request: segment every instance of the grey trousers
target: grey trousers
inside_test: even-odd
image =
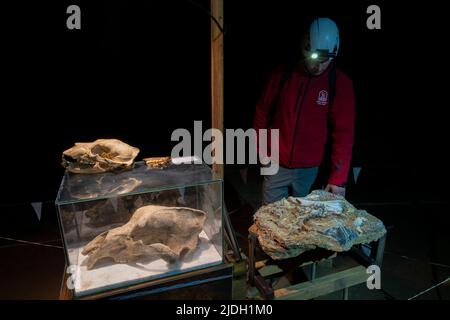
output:
[[[264,176],[263,187],[263,205],[267,204],[286,198],[290,195],[296,197],[302,197],[308,195],[317,175],[318,171],[318,167],[306,168],[291,169],[280,167],[277,174]],[[292,194],[288,194],[291,189]]]

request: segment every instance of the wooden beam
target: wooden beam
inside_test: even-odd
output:
[[[269,259],[264,259],[266,260],[256,261],[255,266],[256,270],[259,270],[261,274],[265,276],[270,275],[284,271],[278,267],[278,266],[274,264],[270,264],[271,260]],[[331,260],[337,257],[337,253],[333,253],[332,255],[325,259],[310,261],[309,261],[299,264],[298,268],[306,267],[307,266],[314,263],[315,262],[319,262],[327,260]]]
[[[212,111],[212,128],[218,129],[224,134],[224,124],[223,105],[224,101],[223,94],[223,35],[220,29],[213,20],[211,23],[211,89]],[[224,12],[223,0],[210,0],[211,13],[222,27],[224,24],[223,10]],[[213,163],[212,167],[215,178],[222,179],[224,174],[224,168],[223,164],[219,164]],[[212,145],[213,149],[215,149],[215,144],[213,140]]]
[[[324,295],[350,287],[367,281],[368,275],[365,268],[362,266],[358,266],[323,277],[317,278],[313,281],[302,282],[302,283],[281,289],[275,290],[275,299],[290,300],[302,300],[310,299]]]

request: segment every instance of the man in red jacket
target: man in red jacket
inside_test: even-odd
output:
[[[328,18],[318,18],[312,22],[303,42],[303,59],[294,66],[277,68],[271,75],[257,104],[253,125],[254,129],[279,129],[279,170],[277,174],[264,176],[263,191],[263,203],[267,204],[289,196],[290,189],[293,196],[304,196],[309,193],[312,185],[317,177],[318,169],[324,155],[325,145],[330,135],[331,141],[331,171],[326,190],[339,195],[345,195],[345,187],[349,170],[354,136],[354,95],[352,81],[341,71],[331,65],[339,49],[339,33],[336,24]]]

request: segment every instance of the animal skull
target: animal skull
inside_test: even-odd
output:
[[[133,262],[144,257],[152,259],[155,258],[161,258],[170,263],[174,263],[196,248],[199,240],[198,235],[202,231],[206,216],[205,211],[182,207],[168,207],[152,205],[148,205],[137,209],[131,218],[129,222],[122,226],[102,233],[84,247],[82,255],[90,255],[86,261],[87,269],[90,270],[96,265],[99,260],[106,258],[111,258],[118,263],[124,263]]]
[[[115,170],[116,169],[129,169],[140,150],[116,139],[100,139],[89,143],[75,143],[75,146],[63,152],[62,159],[62,164],[69,172],[76,173],[98,173]]]

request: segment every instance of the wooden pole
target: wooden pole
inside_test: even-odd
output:
[[[224,134],[224,127],[223,104],[224,100],[223,89],[223,35],[221,31],[214,21],[211,21],[211,84],[212,116],[212,127],[219,130]],[[223,12],[224,8],[223,4],[223,0],[210,0],[211,13],[222,27],[224,24]],[[224,168],[223,164],[213,163],[212,167],[215,178],[222,179],[224,175]],[[213,140],[212,145],[214,151],[216,146]]]

